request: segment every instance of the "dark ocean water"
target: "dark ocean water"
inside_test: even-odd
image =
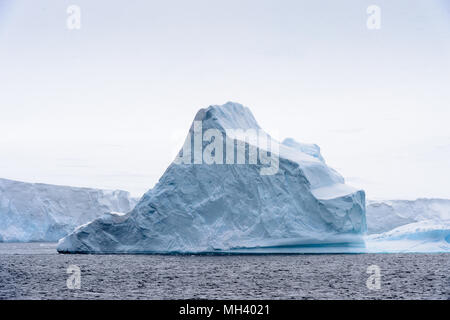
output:
[[[372,254],[350,255],[234,255],[230,256],[98,255],[62,255],[56,253],[55,244],[12,244],[0,243],[0,299],[450,299],[450,254]],[[371,265],[377,265],[380,269],[380,290],[369,290],[366,284],[369,275],[366,268]],[[66,273],[69,265],[77,265],[81,271],[81,289],[69,289],[66,283],[71,274]]]

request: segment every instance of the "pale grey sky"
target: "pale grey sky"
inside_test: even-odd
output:
[[[450,3],[444,0],[350,1],[249,0],[111,1],[0,0],[0,177],[26,181],[82,186],[126,189],[138,196],[153,186],[171,161],[197,110],[208,105],[236,101],[250,107],[260,125],[278,138],[291,137],[299,141],[319,144],[327,163],[339,171],[351,185],[365,189],[369,198],[450,197]],[[81,30],[67,30],[67,7],[73,4],[81,7]],[[381,7],[381,30],[369,30],[366,25],[368,6],[373,4]]]

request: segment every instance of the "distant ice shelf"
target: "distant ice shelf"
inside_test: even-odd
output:
[[[79,226],[95,219],[106,213],[113,211],[126,213],[133,208],[137,200],[131,197],[128,192],[117,190],[113,191],[87,188],[81,188],[35,183],[28,183],[4,179],[0,179],[0,241],[7,242],[28,242],[33,241],[56,242]]]
[[[366,246],[368,252],[383,252],[387,253],[402,252],[450,252],[450,200],[442,199],[419,199],[415,200],[400,200],[368,201],[367,210],[368,236],[365,237]]]
[[[407,224],[384,233],[370,235],[366,237],[366,246],[368,252],[384,253],[417,252],[450,252],[450,221],[446,221],[443,223],[439,223],[429,220]]]

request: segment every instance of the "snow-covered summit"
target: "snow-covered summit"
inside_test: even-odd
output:
[[[320,147],[314,144],[300,143],[291,138],[287,138],[281,143],[272,137],[261,128],[255,119],[249,108],[234,102],[228,102],[223,105],[213,105],[198,111],[190,128],[190,135],[194,130],[194,122],[199,120],[202,124],[202,130],[215,129],[221,130],[228,137],[234,138],[239,141],[244,139],[240,136],[234,133],[233,129],[244,130],[256,130],[268,137],[268,144],[277,146],[276,154],[281,158],[294,162],[299,165],[308,179],[312,190],[317,198],[326,199],[330,199],[357,192],[357,190],[345,184],[344,178],[337,172],[333,169],[327,166],[320,152]],[[259,149],[266,147],[255,142],[250,139],[245,140],[247,145],[255,146]],[[227,150],[223,150],[226,157]]]
[[[178,157],[166,170],[155,187],[144,195],[134,209],[126,215],[102,217],[83,227],[61,240],[58,246],[58,252],[110,253],[235,252],[302,252],[311,250],[336,252],[349,252],[355,246],[362,246],[362,233],[366,230],[364,192],[346,186],[342,177],[319,159],[298,149],[279,143],[270,137],[265,136],[248,108],[230,102],[221,106],[211,106],[198,112]],[[258,142],[248,136],[241,138],[235,130],[258,130]],[[262,174],[262,168],[276,163],[276,170],[269,174]],[[239,147],[243,143],[245,163],[239,163]],[[278,146],[276,152],[269,151],[267,146]],[[267,144],[258,143],[261,136]],[[257,156],[256,161],[252,162],[252,154]],[[201,149],[196,148],[199,138]],[[226,160],[238,161],[232,164]]]
[[[56,241],[73,231],[76,227],[93,220],[110,211],[127,212],[134,207],[136,200],[130,197],[128,192],[117,190],[105,190],[52,185],[39,183],[28,183],[4,179],[0,179],[0,241],[18,241],[22,242],[33,241]]]
[[[233,129],[261,129],[250,110],[250,109],[238,103],[232,102],[228,102],[223,105],[214,105],[199,110],[195,116],[193,121],[202,121],[204,128]]]

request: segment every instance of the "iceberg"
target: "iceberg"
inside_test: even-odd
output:
[[[367,220],[368,234],[382,233],[388,231],[406,224],[427,220],[431,220],[439,223],[446,220],[450,220],[450,200],[444,199],[431,199],[421,198],[423,199],[411,200],[367,200],[367,210],[366,214]]]
[[[380,234],[373,234],[366,237],[367,252],[378,253],[398,253],[413,252],[417,253],[422,252],[430,253],[445,252],[450,252],[450,220],[441,223],[431,220],[426,220],[418,222],[410,223]]]
[[[91,221],[111,211],[126,213],[130,211],[137,202],[128,192],[117,190],[113,191],[85,188],[81,188],[35,183],[28,183],[4,179],[0,179],[0,242],[28,242],[32,241],[55,242],[73,231],[78,226]]]
[[[201,110],[196,114],[182,149],[174,161],[168,167],[154,188],[145,193],[134,209],[124,215],[105,215],[79,228],[59,241],[57,250],[61,253],[219,253],[360,252],[364,249],[363,234],[366,230],[365,205],[365,192],[346,185],[342,176],[325,164],[318,147],[299,143],[290,138],[281,144],[262,130],[248,108],[237,103],[229,102],[223,105],[215,105]]]
[[[400,200],[368,201],[367,210],[367,217],[368,235],[365,239],[368,252],[450,252],[450,200],[442,199],[418,199],[416,200]]]

